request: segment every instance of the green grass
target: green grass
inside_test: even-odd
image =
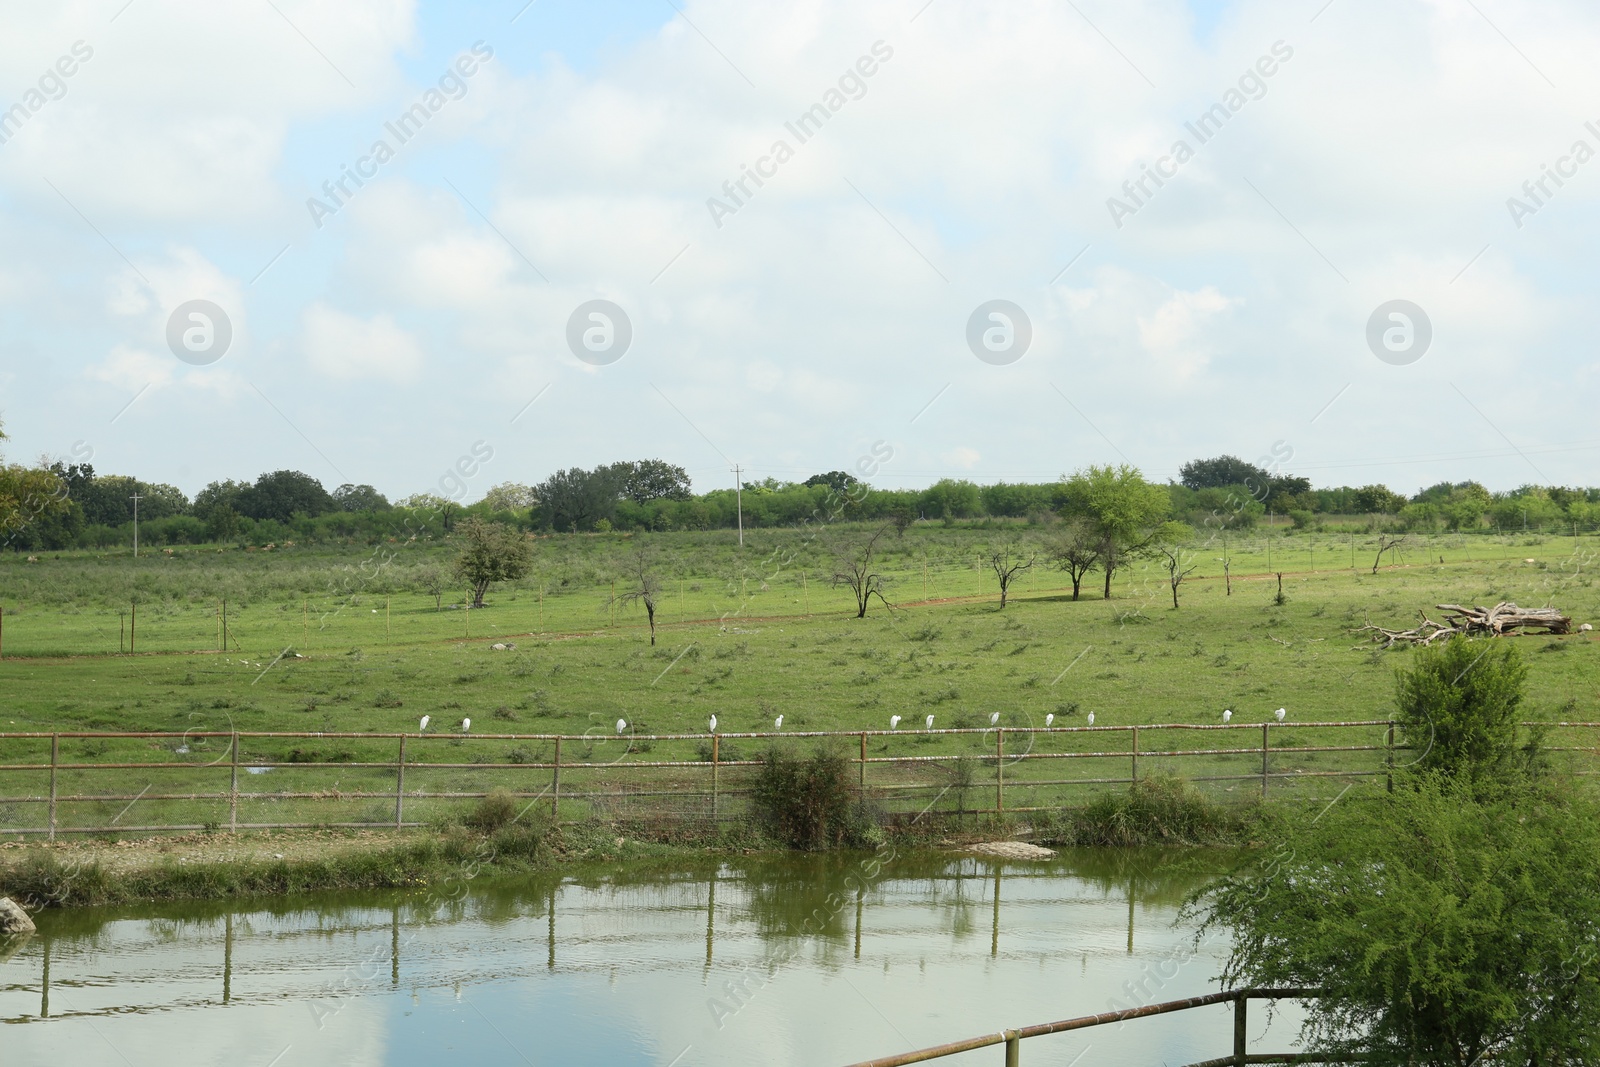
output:
[[[885,563],[896,608],[853,619],[848,592],[825,585],[822,547],[794,531],[749,532],[742,555],[727,532],[655,535],[667,588],[657,647],[650,647],[641,611],[611,613],[607,600],[633,542],[623,536],[562,536],[540,540],[534,575],[493,592],[482,611],[442,610],[415,586],[428,569],[449,567],[442,546],[378,546],[395,559],[378,567],[368,547],[251,553],[190,550],[138,559],[92,553],[0,558],[0,600],[5,605],[0,732],[93,730],[413,732],[425,713],[439,732],[472,717],[472,732],[592,734],[562,751],[566,764],[697,759],[704,741],[617,742],[613,723],[625,718],[634,734],[703,732],[713,712],[723,732],[766,730],[783,713],[785,730],[882,730],[899,713],[910,731],[931,711],[939,727],[983,727],[997,710],[1004,725],[1080,725],[1091,710],[1098,725],[1214,724],[1227,706],[1237,722],[1261,723],[1283,705],[1297,724],[1391,716],[1393,673],[1410,652],[1375,653],[1349,631],[1364,621],[1407,624],[1439,602],[1555,604],[1583,621],[1600,616],[1600,593],[1585,570],[1600,541],[1476,536],[1411,537],[1396,565],[1370,575],[1372,548],[1356,533],[1356,569],[1350,568],[1350,536],[1319,534],[1232,539],[1233,595],[1225,595],[1217,545],[1206,546],[1174,612],[1163,572],[1148,567],[1119,577],[1113,601],[1068,599],[1063,574],[1040,568],[1021,579],[1003,613],[980,551],[992,539],[1027,527],[969,528],[920,524],[892,544]],[[394,740],[249,738],[240,761],[391,763],[384,767],[288,768],[240,780],[263,795],[241,803],[240,821],[392,819]],[[407,788],[539,791],[550,772],[519,767],[550,761],[553,743],[435,736],[408,749]],[[61,759],[85,762],[183,761],[195,767],[178,772],[126,772],[114,788],[127,794],[227,789],[229,768],[225,741],[64,740]],[[1526,717],[1600,720],[1600,655],[1591,636],[1516,638],[1532,666]],[[1027,806],[1030,779],[1127,775],[1121,761],[1032,761],[1006,768],[1007,806]],[[992,755],[993,734],[869,738],[869,755]],[[951,783],[936,764],[904,774],[873,766],[872,779],[958,785],[963,806],[992,803],[994,766],[982,762],[969,784]],[[227,824],[217,804],[140,799],[120,826],[163,820]],[[1143,760],[1141,768],[1189,774],[1258,772],[1259,757]],[[1091,741],[1126,748],[1126,735],[1057,734],[1036,739],[1034,752],[1083,750]],[[139,596],[138,655],[116,654],[120,604]],[[117,818],[126,801],[64,804],[63,824]],[[0,763],[45,761],[49,741],[0,740]],[[43,794],[39,772],[0,772],[0,796]],[[1273,769],[1347,767],[1336,754],[1283,755]],[[104,791],[109,778],[62,771],[62,794]],[[1225,735],[1161,733],[1141,746],[1200,747]],[[0,803],[0,825],[37,825],[41,806]],[[1319,731],[1282,731],[1272,745],[1353,743]],[[216,605],[228,594],[230,650],[216,652]],[[754,759],[763,743],[726,739],[720,759]],[[673,805],[646,799],[613,805],[615,812],[671,813]],[[338,801],[300,801],[271,794],[308,789],[338,791]],[[786,548],[799,552],[793,567],[766,561]],[[1279,569],[1287,602],[1274,604]],[[1260,744],[1241,731],[1228,744]]]

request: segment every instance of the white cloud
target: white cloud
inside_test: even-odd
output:
[[[329,378],[347,381],[374,379],[395,383],[407,383],[415,380],[424,362],[423,350],[415,339],[395,323],[391,316],[381,313],[368,319],[344,313],[319,302],[308,309],[304,317],[303,345],[307,358],[314,369]]]
[[[941,453],[939,458],[946,464],[964,470],[970,470],[977,466],[982,457],[977,450],[963,446]]]

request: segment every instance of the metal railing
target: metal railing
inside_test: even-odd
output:
[[[122,731],[0,733],[0,760],[21,747],[34,758],[0,763],[0,834],[16,835],[183,830],[417,826],[408,804],[478,800],[500,785],[524,801],[547,802],[554,820],[582,811],[623,819],[662,816],[666,797],[688,804],[682,813],[715,820],[739,814],[728,802],[749,795],[739,780],[762,762],[730,751],[730,743],[806,739],[848,743],[859,786],[889,811],[897,804],[920,806],[957,788],[960,816],[1023,813],[1059,809],[1061,790],[1134,785],[1157,769],[1182,765],[1184,779],[1197,783],[1258,782],[1262,797],[1276,784],[1323,778],[1383,778],[1392,790],[1397,754],[1409,750],[1396,739],[1397,723],[1386,719],[1331,722],[1015,727],[600,736],[593,734],[453,734],[231,731],[142,732]],[[203,821],[122,824],[123,817],[140,801],[217,805]],[[1546,752],[1600,755],[1600,723],[1544,723],[1553,732],[1591,731],[1587,744],[1546,745]],[[98,758],[140,742],[190,758],[155,760]],[[242,805],[297,806],[301,819],[241,819]],[[125,804],[115,816],[64,824],[63,808]],[[889,747],[964,742],[975,742],[966,752],[889,752]],[[1336,732],[1347,744],[1285,744],[1304,730]],[[280,751],[293,741],[351,746],[334,760],[317,751]],[[278,789],[244,788],[241,784],[271,770],[296,780]],[[434,759],[442,746],[476,746],[476,760]],[[360,818],[324,815],[334,802],[367,802]],[[693,751],[694,758],[646,758],[659,746]],[[62,742],[79,742],[85,757],[63,759]],[[1337,767],[1307,765],[1331,757],[1355,757]],[[966,793],[992,796],[992,802],[967,807]],[[227,789],[207,788],[209,777],[227,773]],[[23,819],[18,812],[41,805],[44,819]],[[428,780],[445,775],[453,788],[428,788]],[[241,745],[280,752],[243,757]],[[1107,761],[1126,768],[1126,775],[1100,772]],[[1221,761],[1229,773],[1202,773]],[[1241,731],[1252,743],[1228,745]],[[1185,748],[1181,740],[1199,736],[1199,745]],[[370,758],[391,745],[392,758]],[[1069,775],[1078,766],[1093,769],[1085,776]]]
[[[1254,1063],[1343,1062],[1347,1060],[1297,1054],[1247,1054],[1247,1006],[1250,999],[1304,999],[1318,997],[1319,990],[1304,988],[1253,988],[1220,992],[1196,997],[1007,1030],[904,1053],[857,1062],[849,1067],[896,1067],[945,1057],[999,1044],[1005,1045],[1005,1067],[1020,1067],[1021,1041],[1026,1039],[1225,1003],[1233,1004],[1233,1051],[1231,1055],[1199,1062],[1189,1067],[1242,1067]]]

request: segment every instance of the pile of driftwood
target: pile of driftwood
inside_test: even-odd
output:
[[[1512,602],[1501,602],[1489,608],[1442,604],[1435,607],[1446,614],[1445,622],[1435,622],[1419,611],[1422,621],[1418,626],[1407,630],[1393,630],[1368,623],[1354,632],[1370,632],[1374,641],[1382,642],[1385,649],[1400,643],[1428,644],[1458,634],[1500,636],[1520,630],[1552,634],[1571,633],[1572,619],[1553,608],[1521,608]]]

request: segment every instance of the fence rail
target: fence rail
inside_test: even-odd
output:
[[[171,830],[418,826],[436,803],[481,799],[498,785],[524,801],[547,803],[553,819],[600,812],[619,819],[676,816],[720,819],[738,816],[751,770],[762,762],[738,746],[801,739],[843,746],[861,787],[889,811],[952,793],[958,815],[1035,812],[1060,808],[1074,789],[1131,785],[1161,770],[1179,770],[1191,783],[1259,783],[1260,794],[1324,779],[1382,779],[1391,790],[1398,756],[1415,750],[1397,738],[1398,723],[1384,719],[1329,722],[1070,726],[664,734],[452,734],[250,731],[97,731],[0,733],[0,835],[40,835]],[[1600,723],[1544,723],[1555,734],[1589,731],[1588,742],[1546,746],[1553,753],[1600,755]],[[121,822],[135,804],[183,805],[175,819]],[[272,773],[279,788],[255,787],[256,777]],[[144,758],[148,746],[166,750],[168,759]],[[969,808],[968,794],[990,798]],[[687,806],[669,813],[667,799]],[[1298,743],[1307,736],[1335,743]]]
[[[849,1067],[896,1067],[945,1057],[1004,1043],[1006,1067],[1020,1067],[1021,1042],[1026,1039],[1225,1003],[1233,1004],[1233,1055],[1202,1061],[1189,1067],[1241,1067],[1253,1063],[1342,1062],[1346,1060],[1296,1054],[1247,1054],[1247,1007],[1250,999],[1309,999],[1319,995],[1319,990],[1306,988],[1251,988],[1226,991],[1179,1000],[1001,1031],[909,1052],[859,1062]]]

